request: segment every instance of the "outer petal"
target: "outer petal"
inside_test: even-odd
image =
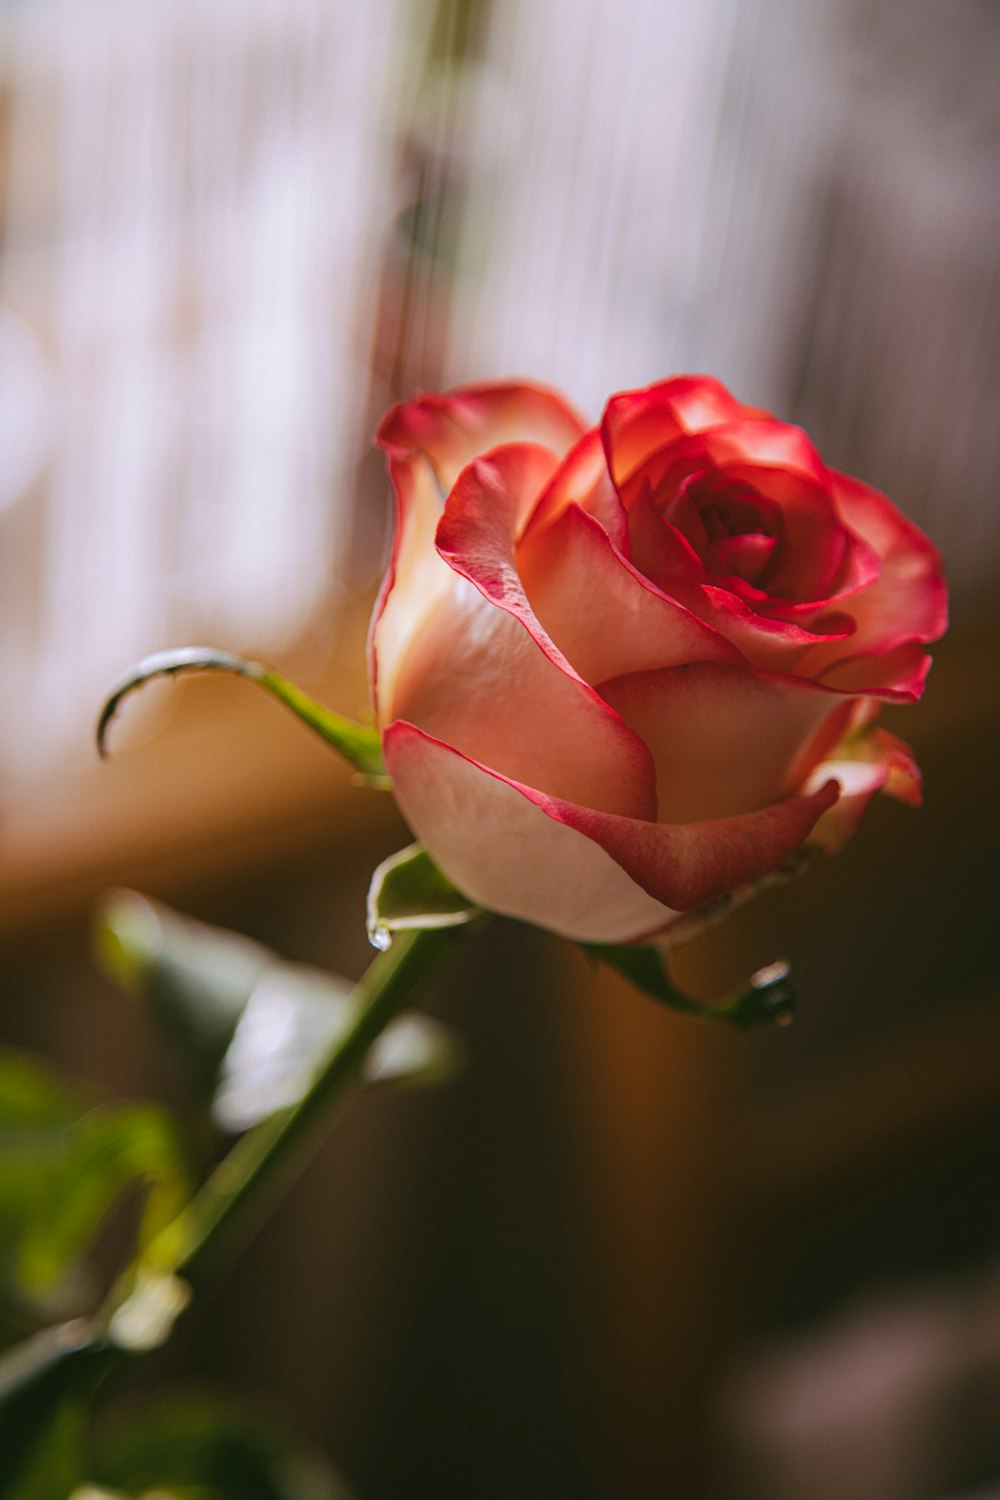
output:
[[[489,909],[533,922],[574,939],[623,943],[660,928],[673,916],[654,898],[638,887],[612,858],[583,834],[550,818],[517,786],[406,723],[396,722],[383,735],[384,752],[397,799],[407,821],[449,878],[476,902]]]
[[[419,634],[422,624],[451,586],[451,572],[435,550],[434,536],[444,500],[429,462],[418,456],[389,458],[389,471],[396,498],[396,522],[392,553],[373,613],[368,642],[370,685],[377,720],[383,723],[393,716],[393,702],[399,669],[409,645]]]
[[[665,670],[635,673],[599,685],[599,691],[640,735],[651,749],[657,769],[659,821],[683,824],[730,817],[767,807],[799,792],[812,769],[843,735],[852,716],[853,700],[797,677],[714,663],[705,662]]]
[[[839,851],[851,836],[873,795],[880,791],[911,806],[921,805],[921,777],[909,747],[890,733],[876,727],[854,737],[842,756],[836,750],[832,757],[816,767],[809,784],[811,788],[830,775],[836,778],[841,787],[841,798],[816,824],[808,840],[831,854]]]
[[[460,472],[472,459],[501,444],[521,441],[543,444],[562,456],[583,435],[586,425],[560,394],[551,389],[526,382],[467,385],[443,394],[421,394],[392,408],[379,426],[376,440],[392,456],[408,456],[420,451],[431,461],[443,491],[448,492]]]
[[[528,531],[517,553],[517,568],[530,604],[544,628],[584,679],[593,684],[622,673],[697,661],[743,661],[740,651],[679,603],[662,592],[623,556],[599,521],[572,503],[548,527]]]
[[[920,699],[933,659],[924,652],[922,645],[914,643],[901,646],[882,655],[862,654],[848,655],[823,671],[818,680],[840,691],[876,696],[889,701],[910,702]],[[802,668],[816,670],[811,655]]]
[[[881,571],[878,580],[851,598],[848,605],[858,628],[844,648],[832,644],[814,647],[803,659],[799,669],[834,685],[894,697],[919,698],[926,671],[926,659],[919,647],[940,637],[947,625],[947,594],[940,555],[924,534],[877,491],[848,475],[832,474],[836,504],[847,525],[881,557]]]
[[[590,839],[655,903],[675,911],[690,910],[771,871],[804,842],[821,814],[837,800],[838,788],[832,780],[815,792],[737,817],[681,825],[662,824],[609,814],[553,797],[469,761],[450,746],[429,738],[413,725],[396,722],[383,735],[385,755],[405,817],[451,879],[480,903],[573,936],[594,940],[632,941],[655,929],[669,914],[639,902],[606,864],[586,849]],[[586,837],[582,842],[553,841],[546,820]]]
[[[513,564],[517,521],[546,482],[556,461],[547,450],[525,444],[507,446],[467,467],[453,490],[438,529],[438,546],[450,566],[448,588],[441,592],[406,651],[392,698],[392,712],[514,779],[525,779],[555,795],[639,817],[655,816],[654,770],[645,744],[572,668],[544,632],[529,607]]]
[[[527,383],[510,383],[466,386],[442,395],[423,395],[393,407],[380,424],[376,440],[387,452],[396,502],[396,524],[392,553],[373,616],[369,644],[369,661],[373,700],[384,723],[391,715],[391,696],[400,656],[442,590],[448,587],[447,571],[433,549],[433,535],[447,493],[461,469],[478,455],[503,442],[522,439],[545,443],[561,456],[585,431],[582,421],[557,392]]]

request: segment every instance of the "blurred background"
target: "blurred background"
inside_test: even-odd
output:
[[[954,617],[921,707],[885,717],[918,751],[927,807],[873,806],[849,850],[797,886],[768,894],[677,956],[677,977],[710,998],[784,952],[804,1002],[791,1030],[735,1035],[664,1013],[553,939],[501,923],[436,987],[431,1006],[469,1039],[471,1066],[446,1091],[365,1095],[152,1372],[169,1383],[191,1372],[264,1399],[335,1459],[368,1500],[652,1500],[996,1500],[1000,1490],[1000,980],[997,951],[1000,287],[1000,8],[980,0],[192,0],[0,0],[0,1019],[5,1043],[41,1050],[109,1097],[182,1098],[151,1021],[99,976],[88,953],[91,911],[107,886],[131,885],[304,960],[355,976],[367,962],[362,906],[369,870],[407,838],[388,797],[355,788],[325,748],[243,683],[215,678],[148,688],[116,728],[111,766],[97,765],[91,726],[107,686],[145,651],[197,641],[264,657],[344,713],[364,714],[364,625],[387,545],[391,505],[370,432],[390,400],[465,379],[526,375],[560,386],[594,419],[607,393],[681,370],[713,372],[745,400],[808,426],[826,460],[886,490],[943,549],[953,589]]]

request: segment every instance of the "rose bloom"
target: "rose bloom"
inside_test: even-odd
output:
[[[395,545],[371,628],[371,678],[385,761],[404,815],[443,872],[476,903],[584,941],[647,942],[692,924],[682,916],[732,894],[740,898],[804,847],[839,848],[876,790],[917,805],[920,778],[907,746],[873,724],[881,702],[918,699],[930,664],[924,648],[946,628],[946,594],[938,552],[876,489],[825,466],[804,431],[739,402],[713,378],[681,377],[611,397],[599,427],[588,429],[558,393],[526,383],[471,386],[402,403],[391,410],[379,429],[398,503]]]

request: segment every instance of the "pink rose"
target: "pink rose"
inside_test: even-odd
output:
[[[525,384],[481,385],[414,399],[391,410],[380,428],[399,508],[394,552],[373,621],[371,680],[386,764],[403,813],[445,875],[480,905],[592,942],[631,942],[664,935],[685,914],[730,892],[743,893],[805,845],[840,846],[877,790],[918,804],[919,775],[906,745],[873,725],[881,700],[915,701],[930,665],[924,647],[946,628],[946,592],[937,550],[881,493],[824,465],[804,432],[738,402],[713,378],[681,377],[611,398],[600,426],[589,430],[556,392]]]

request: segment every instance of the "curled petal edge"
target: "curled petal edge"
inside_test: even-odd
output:
[[[675,911],[691,910],[768,873],[802,845],[823,813],[837,802],[839,785],[833,778],[811,792],[747,814],[687,824],[661,824],[581,807],[500,775],[404,721],[396,721],[383,734],[384,753],[403,810],[446,873],[461,886],[462,880],[434,834],[457,836],[459,842],[475,849],[476,862],[531,858],[530,839],[522,828],[509,850],[485,850],[473,824],[483,807],[472,804],[477,797],[502,797],[512,808],[511,795],[532,805],[544,818],[579,833],[603,850],[638,887],[659,904]],[[446,789],[448,758],[457,775],[454,793],[436,809],[420,792],[431,759],[436,759]],[[492,807],[493,832],[502,840],[505,818]],[[459,779],[466,798],[465,813],[458,794]],[[485,906],[480,892],[469,890]],[[463,816],[468,816],[468,826],[460,827]],[[569,859],[566,874],[573,875]]]
[[[585,434],[585,423],[556,390],[528,382],[468,384],[440,394],[420,394],[391,408],[377,428],[376,441],[391,457],[406,458],[420,452],[429,459],[446,491],[468,463],[490,449],[511,441],[528,441],[544,444],[562,456]]]

